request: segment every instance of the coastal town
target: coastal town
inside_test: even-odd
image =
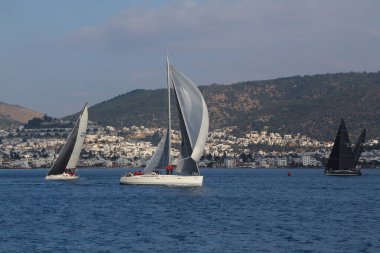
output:
[[[239,137],[236,134],[236,126],[210,130],[204,153],[199,164],[200,167],[255,168],[298,167],[305,167],[310,168],[323,167],[331,151],[333,141],[320,141],[298,133],[294,135],[269,132],[265,130],[261,131],[251,131]],[[144,167],[153,153],[162,135],[166,130],[162,128],[149,128],[142,126],[125,127],[121,129],[117,129],[111,126],[101,126],[90,122],[78,165],[78,167],[128,167],[139,168]],[[71,130],[70,122],[60,122],[59,126],[50,124],[44,127],[32,128],[25,126],[12,127],[0,130],[0,168],[46,168],[51,166],[65,142],[67,137]],[[360,162],[362,166],[373,167],[380,164],[380,152],[378,148],[379,140],[373,139],[366,142],[366,148],[361,157]],[[179,155],[180,139],[180,133],[175,130],[171,130],[173,163],[175,165]]]

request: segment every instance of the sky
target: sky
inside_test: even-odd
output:
[[[135,89],[156,89],[166,87],[165,58],[168,54],[173,65],[199,85],[208,85],[213,83],[228,84],[244,81],[269,79],[289,76],[358,71],[376,72],[380,70],[380,1],[376,0],[237,0],[233,1],[227,0],[159,0],[153,1],[137,0],[0,0],[0,101],[23,106],[56,117],[61,117],[80,111],[86,101],[91,106]]]

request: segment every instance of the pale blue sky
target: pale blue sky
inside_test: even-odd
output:
[[[264,79],[296,75],[357,71],[380,71],[380,1],[332,0],[261,0],[234,1],[224,0],[187,1],[67,0],[63,1],[57,0],[0,0],[0,101],[23,106],[55,116],[62,116],[79,111],[86,100],[91,105],[137,88],[155,89],[165,87],[165,56],[168,51],[174,65],[199,85],[218,83],[228,84],[240,81]]]

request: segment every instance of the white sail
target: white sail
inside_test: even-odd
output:
[[[199,172],[196,164],[199,160],[203,153],[208,134],[209,120],[207,107],[203,97],[197,86],[187,77],[172,66],[170,66],[170,76],[174,91],[177,101],[177,105],[179,113],[181,132],[182,136],[181,157],[177,166],[177,171],[188,173]]]
[[[69,169],[75,169],[79,159],[80,153],[81,152],[84,141],[86,134],[87,127],[88,121],[88,111],[87,104],[86,104],[82,112],[79,123],[78,134],[77,134],[75,143],[74,148],[69,161],[68,162],[66,168]]]
[[[169,152],[169,144],[168,146],[170,135],[169,137],[168,130],[162,138],[155,151],[153,155],[147,163],[147,164],[144,170],[143,169],[144,174],[148,174],[152,172],[157,169],[162,169],[162,167],[169,165],[169,159],[170,161]]]

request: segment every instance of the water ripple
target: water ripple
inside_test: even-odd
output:
[[[69,182],[47,182],[43,180],[46,170],[0,170],[0,252],[219,252],[380,252],[380,212],[380,170],[368,170],[363,177],[344,178],[324,177],[321,170],[292,170],[292,177],[287,177],[287,170],[249,170],[203,169],[204,186],[199,188],[136,186],[119,186],[119,177],[124,171],[120,169],[87,169],[80,171],[81,178],[77,181]]]

